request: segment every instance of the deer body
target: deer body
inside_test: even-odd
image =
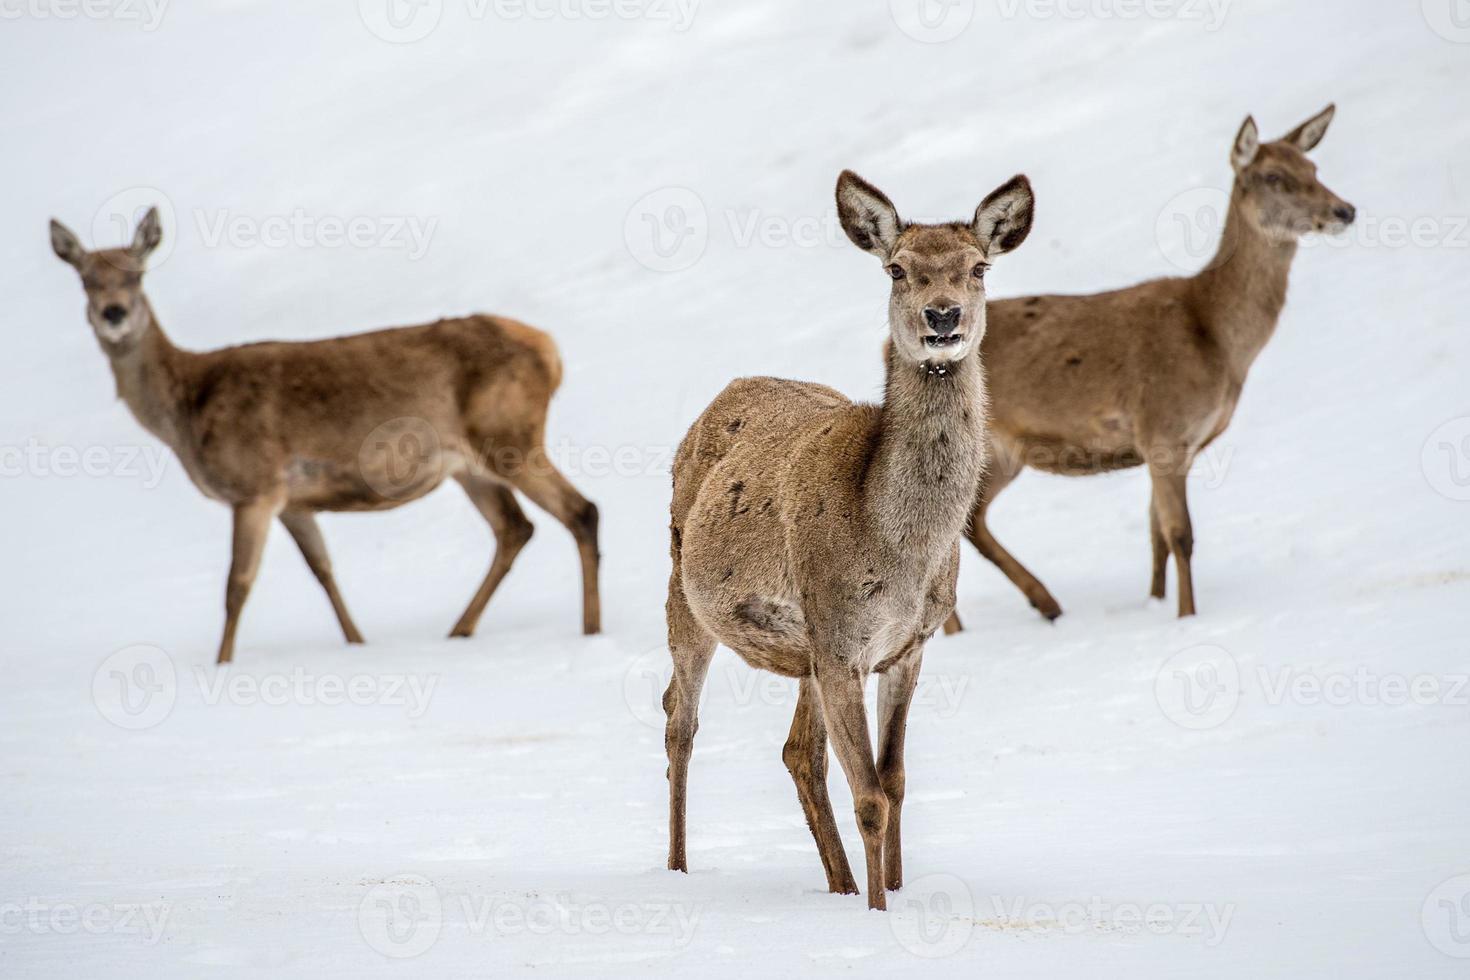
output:
[[[1259,145],[1251,119],[1240,130],[1232,156],[1236,177],[1219,250],[1207,267],[1195,276],[1157,279],[1119,290],[1085,296],[1043,295],[992,302],[982,351],[991,384],[990,462],[971,520],[969,537],[982,554],[996,564],[1048,619],[1062,611],[1047,589],[997,542],[985,524],[988,505],[1026,466],[1065,475],[1080,475],[1146,465],[1151,476],[1150,533],[1153,552],[1152,596],[1163,598],[1166,560],[1174,556],[1179,580],[1179,615],[1195,613],[1192,573],[1193,532],[1187,508],[1185,480],[1196,455],[1229,426],[1252,364],[1272,335],[1284,304],[1298,236],[1308,230],[1341,230],[1353,219],[1353,209],[1319,183],[1304,153],[1319,141],[1332,115],[1331,106],[1280,141]]]
[[[857,891],[834,821],[825,785],[827,732],[850,783],[866,856],[869,906],[885,908],[884,889],[902,886],[900,820],[904,781],[902,754],[907,711],[918,675],[924,643],[953,611],[959,542],[984,463],[985,383],[977,347],[985,328],[983,272],[990,258],[1018,245],[1031,225],[1031,191],[1019,177],[985,199],[971,224],[902,226],[886,197],[849,172],[838,184],[839,211],[849,236],[856,244],[884,259],[894,280],[885,397],[882,405],[858,405],[823,385],[767,378],[738,379],[715,398],[682,441],[674,464],[668,625],[674,675],[664,697],[670,788],[670,869],[686,871],[685,798],[699,696],[717,641],[723,642],[754,667],[801,679],[797,711],[783,757],[792,774],[832,892]],[[881,674],[877,760],[869,740],[862,689],[869,674]]]
[[[143,262],[159,239],[156,214],[149,212],[132,248],[87,253],[67,229],[53,222],[53,244],[59,256],[79,269],[88,295],[88,315],[111,365],[119,395],[142,426],[172,448],[193,483],[207,496],[231,507],[234,517],[233,556],[226,597],[226,623],[217,661],[231,661],[240,613],[254,579],[271,520],[281,520],[326,591],[348,642],[362,641],[338,590],[314,513],[389,509],[421,497],[450,477],[461,484],[492,528],[498,543],[489,574],[452,633],[467,637],[532,530],[512,491],[519,490],[562,521],[576,537],[582,565],[585,632],[599,630],[597,511],[553,468],[543,447],[546,411],[562,375],[555,343],[543,332],[509,319],[481,315],[310,342],[265,342],[202,352],[180,350],[166,336],[141,288]]]

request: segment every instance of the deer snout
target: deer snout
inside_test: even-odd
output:
[[[1354,206],[1345,202],[1342,202],[1335,206],[1332,213],[1334,217],[1346,224],[1350,224],[1355,220],[1356,214],[1356,210]]]
[[[959,327],[962,313],[962,309],[959,305],[937,304],[925,308],[923,313],[926,324],[937,336],[945,336],[955,333]]]
[[[126,319],[128,312],[124,306],[115,303],[111,303],[103,308],[100,315],[104,321],[111,325],[116,326]]]

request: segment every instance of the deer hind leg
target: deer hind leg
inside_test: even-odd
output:
[[[984,479],[966,534],[979,553],[999,568],[1008,579],[1021,590],[1032,606],[1048,620],[1053,621],[1062,614],[1062,609],[1043,584],[1003,547],[989,531],[987,523],[987,510],[995,498],[1019,474],[1019,467],[1006,465],[998,458]],[[1003,453],[997,452],[997,456],[1003,458]]]
[[[879,735],[877,768],[879,780],[888,802],[888,815],[884,843],[884,886],[890,890],[901,889],[903,884],[901,835],[901,812],[905,789],[904,747],[908,712],[918,680],[922,659],[921,646],[902,659],[881,676],[878,707]]]
[[[680,563],[676,556],[667,599],[668,641],[674,667],[673,674],[661,701],[667,716],[666,728],[667,776],[669,784],[669,840],[668,869],[687,873],[686,834],[686,813],[688,771],[694,737],[698,728],[698,703],[717,642],[698,623],[688,605],[683,592]]]
[[[1187,505],[1186,490],[1187,464],[1183,468],[1171,466],[1151,467],[1154,506],[1161,531],[1169,552],[1174,557],[1178,583],[1178,614],[1181,618],[1196,614],[1192,576],[1193,532]],[[1182,458],[1178,453],[1169,458]]]
[[[242,609],[257,574],[271,522],[281,510],[280,498],[270,497],[235,505],[233,512],[232,558],[226,589],[226,621],[217,657],[217,664],[232,662],[236,634]]]
[[[1150,499],[1149,516],[1152,557],[1152,574],[1150,592],[1151,597],[1162,600],[1166,595],[1166,571],[1169,549],[1160,521],[1157,494],[1153,494]]]
[[[819,650],[816,681],[831,742],[851,788],[857,824],[863,840],[866,860],[868,907],[877,910],[886,909],[883,860],[884,840],[888,825],[889,803],[880,781],[873,755],[863,696],[865,675]]]
[[[598,543],[599,514],[597,506],[585,499],[551,463],[544,453],[539,451],[526,467],[517,467],[503,475],[519,490],[540,507],[549,512],[570,531],[576,540],[581,564],[583,588],[583,632],[590,635],[600,632],[599,556]]]
[[[489,571],[465,610],[450,633],[451,637],[470,637],[491,598],[510,569],[516,557],[532,537],[534,526],[526,517],[509,487],[487,477],[470,474],[455,477],[492,529],[496,544]]]
[[[789,737],[783,750],[783,759],[795,783],[800,801],[820,856],[831,893],[854,894],[858,892],[836,824],[826,786],[827,766],[827,734],[815,681],[809,677],[800,682],[798,702]]]
[[[324,589],[347,642],[351,644],[362,644],[364,639],[353,621],[335,582],[331,563],[322,534],[313,513],[309,510],[289,509],[282,512],[279,519],[295,541],[312,572]]]

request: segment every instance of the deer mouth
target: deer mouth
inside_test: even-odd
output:
[[[964,340],[964,334],[959,331],[945,334],[933,334],[927,335],[923,338],[926,348],[933,350],[945,350],[958,346]]]

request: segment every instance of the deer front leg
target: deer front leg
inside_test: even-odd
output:
[[[827,766],[827,735],[814,679],[807,677],[800,682],[798,702],[789,737],[783,751],[783,759],[795,782],[799,798],[827,877],[829,891],[842,894],[859,893],[834,819],[826,784]]]
[[[1169,552],[1174,557],[1178,583],[1178,615],[1182,618],[1196,613],[1192,580],[1192,566],[1193,536],[1186,496],[1186,476],[1188,469],[1187,464],[1183,466],[1151,466],[1154,503],[1158,522]],[[1173,454],[1170,459],[1187,459],[1183,454]]]
[[[1150,593],[1152,598],[1163,599],[1166,595],[1166,570],[1169,548],[1161,526],[1158,511],[1157,494],[1151,496],[1149,509],[1150,533],[1152,552],[1152,575]]]
[[[888,803],[888,814],[884,843],[884,881],[886,889],[897,890],[903,886],[901,834],[901,812],[905,789],[904,751],[907,717],[919,675],[923,649],[919,647],[891,667],[881,676],[878,703],[879,741],[877,768],[880,782]]]
[[[688,606],[682,587],[680,566],[676,557],[666,606],[670,652],[673,660],[673,674],[662,700],[667,719],[666,728],[667,777],[669,784],[669,840],[668,869],[687,873],[686,822],[688,772],[693,740],[698,728],[698,704],[717,642],[698,623]]]
[[[886,910],[886,899],[883,881],[883,848],[889,813],[888,800],[880,782],[872,752],[863,696],[866,675],[820,650],[817,655],[816,679],[826,723],[834,750],[847,777],[853,797],[857,824],[862,837],[866,856],[868,905],[870,909]]]
[[[257,574],[270,524],[280,510],[280,503],[276,498],[253,500],[234,506],[232,560],[226,589],[226,622],[217,658],[217,664],[228,663],[232,660],[239,618],[250,589]]]
[[[291,535],[300,549],[310,569],[325,591],[347,642],[351,644],[362,644],[364,640],[349,613],[335,581],[330,560],[322,534],[312,512],[304,510],[285,510],[280,516],[281,522]]]

